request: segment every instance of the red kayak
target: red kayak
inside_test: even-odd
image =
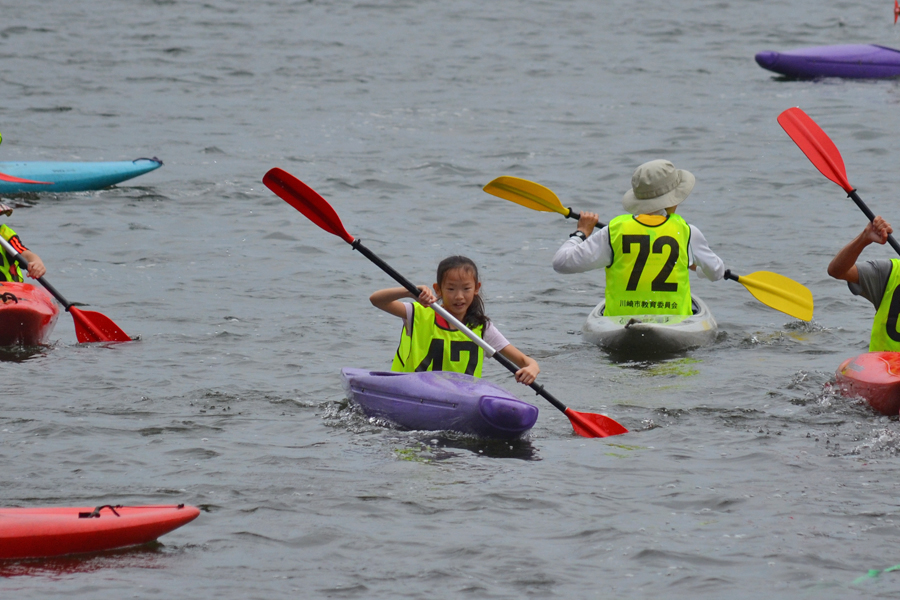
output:
[[[54,507],[32,508],[0,508],[0,559],[40,558],[116,549],[148,543],[196,518],[200,513],[196,507],[181,505],[149,506]]]
[[[844,361],[836,372],[836,385],[844,395],[864,398],[874,410],[885,415],[897,415],[900,411],[900,352],[870,352]]]
[[[32,346],[46,343],[56,323],[59,313],[59,307],[51,295],[41,287],[27,283],[9,282],[1,281],[0,286],[0,346]]]

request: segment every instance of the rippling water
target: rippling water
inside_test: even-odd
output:
[[[833,43],[900,44],[888,2],[817,5],[795,2],[449,2],[33,1],[3,3],[0,42],[2,160],[117,160],[158,155],[164,168],[115,188],[93,193],[18,197],[10,223],[47,263],[49,279],[63,294],[109,316],[140,342],[113,347],[76,345],[70,317],[60,317],[50,349],[4,356],[0,504],[7,506],[191,503],[204,508],[200,518],[149,548],[79,558],[2,565],[3,597],[382,598],[798,598],[899,597],[900,574],[874,572],[900,563],[897,499],[899,424],[829,390],[835,367],[866,348],[872,309],[824,273],[831,255],[866,224],[863,215],[807,161],[774,120],[783,109],[799,104],[828,131],[843,154],[851,181],[875,211],[895,220],[900,90],[896,81],[786,82],[755,66],[756,51]],[[286,168],[329,199],[351,232],[415,282],[430,283],[439,258],[462,251],[482,265],[490,315],[511,341],[540,360],[543,384],[577,411],[607,412],[632,430],[632,435],[595,441],[574,436],[566,418],[490,364],[485,376],[538,403],[542,415],[529,438],[509,445],[432,432],[400,432],[366,420],[348,406],[338,382],[340,366],[386,368],[397,339],[397,321],[371,308],[366,297],[391,281],[341,241],[320,231],[259,183],[272,166]],[[603,275],[560,276],[550,269],[551,256],[573,227],[558,215],[533,212],[481,193],[481,185],[504,173],[543,182],[568,205],[614,217],[636,165],[663,156],[696,174],[698,185],[680,210],[737,273],[774,270],[810,286],[817,300],[816,317],[808,326],[765,308],[736,283],[693,281],[721,324],[718,344],[653,364],[616,360],[579,339],[582,320],[602,295]],[[867,250],[867,256],[890,257],[888,247]]]

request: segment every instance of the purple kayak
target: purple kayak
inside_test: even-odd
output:
[[[866,78],[886,78],[900,76],[900,51],[883,46],[854,44],[811,47],[783,52],[764,51],[756,54],[755,59],[761,67],[790,77],[807,79],[823,77]]]
[[[404,428],[412,430],[448,430],[485,437],[503,439],[517,438],[532,428],[538,417],[538,408],[515,397],[501,387],[468,375],[451,372],[429,372],[407,373],[373,371],[344,367],[341,372],[342,384],[352,401],[361,407],[368,416],[384,418]]]

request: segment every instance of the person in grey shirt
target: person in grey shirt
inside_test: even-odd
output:
[[[869,352],[900,352],[900,329],[897,322],[900,317],[900,295],[896,292],[900,286],[900,259],[886,259],[857,262],[860,255],[865,248],[872,243],[885,244],[893,229],[880,215],[867,225],[865,229],[848,244],[838,252],[829,265],[828,270],[829,275],[835,278],[847,281],[851,292],[866,298],[875,306],[876,312],[873,321],[869,347]]]
[[[878,309],[884,296],[892,268],[892,261],[888,259],[871,260],[857,263],[858,258],[865,248],[872,243],[886,244],[888,236],[893,232],[892,226],[879,215],[858,235],[835,255],[828,267],[828,274],[834,278],[847,281],[851,293],[866,298]]]

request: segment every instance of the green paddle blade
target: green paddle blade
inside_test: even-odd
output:
[[[814,303],[811,291],[801,284],[787,277],[773,272],[763,271],[758,271],[745,276],[738,277],[737,281],[743,285],[756,299],[774,309],[804,321],[811,321],[813,314]]]
[[[510,176],[501,176],[488,183],[483,189],[487,193],[513,202],[537,211],[550,212],[556,212],[568,218],[571,210],[562,206],[561,202],[553,191],[540,184],[527,180]]]

